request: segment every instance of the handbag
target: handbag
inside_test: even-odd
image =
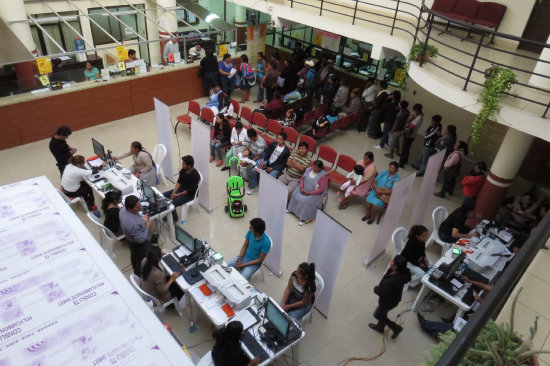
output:
[[[235,86],[240,87],[242,82],[243,82],[242,79],[243,78],[242,75],[236,75],[235,78]]]
[[[391,196],[390,194],[384,194],[378,195],[377,193],[376,197],[386,205],[389,203]]]

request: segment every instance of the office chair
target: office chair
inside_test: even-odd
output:
[[[175,297],[174,297],[169,301],[163,304],[156,298],[144,290],[140,287],[141,283],[141,278],[133,273],[130,276],[130,281],[136,290],[142,297],[145,301],[146,296],[150,298],[154,305],[153,310],[155,314],[159,319],[162,323],[164,317],[164,313],[166,309],[169,305],[173,304],[179,316],[181,317],[183,309],[180,305],[180,301]],[[182,296],[182,301],[184,298]]]
[[[99,227],[100,235],[100,243],[105,252],[109,255],[111,259],[116,258],[116,254],[113,252],[113,248],[114,242],[124,240],[125,236],[123,235],[117,236],[110,230],[102,224],[99,220],[91,211],[87,213],[88,218],[92,221],[92,223]]]
[[[200,208],[198,202],[198,195],[203,181],[203,177],[199,170],[196,171],[199,173],[200,178],[197,189],[194,196],[193,200],[190,201],[186,203],[181,206],[181,215],[180,217],[182,225],[186,223],[188,208],[192,206],[193,205],[195,205],[200,216]]]

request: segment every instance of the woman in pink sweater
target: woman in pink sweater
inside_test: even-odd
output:
[[[486,179],[485,175],[487,171],[487,165],[483,162],[476,162],[471,172],[468,173],[463,179],[461,183],[463,186],[463,205],[467,205],[474,206],[477,197]]]
[[[450,153],[445,162],[443,166],[444,167],[443,174],[443,183],[441,189],[439,193],[434,193],[434,195],[439,197],[444,198],[446,193],[452,196],[456,180],[460,172],[463,158],[468,152],[468,147],[465,141],[457,141],[454,146],[453,152]]]

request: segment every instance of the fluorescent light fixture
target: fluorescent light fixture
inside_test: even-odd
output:
[[[207,16],[206,16],[205,20],[208,24],[209,23],[213,20],[219,18],[219,16],[215,14],[212,13]]]

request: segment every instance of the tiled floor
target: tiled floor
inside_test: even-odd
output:
[[[368,255],[378,232],[378,225],[367,225],[359,219],[363,216],[363,204],[356,201],[346,210],[338,210],[334,185],[330,191],[326,212],[352,231],[337,279],[327,320],[314,310],[313,322],[305,324],[306,338],[288,355],[296,360],[280,359],[275,365],[291,364],[334,365],[350,357],[372,357],[380,351],[381,337],[367,327],[377,303],[377,298],[372,292],[394,251],[390,242],[387,253],[369,268],[362,267],[362,259]],[[232,219],[223,211],[226,202],[225,181],[228,176],[212,163],[210,167],[210,197],[212,210],[209,214],[202,210],[199,216],[192,208],[185,228],[194,235],[205,239],[228,259],[237,253],[243,242],[249,221],[257,211],[257,194],[243,198],[249,209],[245,219]],[[78,152],[86,156],[92,155],[91,137],[95,137],[116,155],[127,150],[131,141],[138,140],[151,151],[157,140],[154,111],[75,132],[69,138],[70,145],[78,148]],[[1,160],[9,163],[0,176],[0,186],[37,175],[45,175],[57,186],[60,182],[58,172],[48,148],[48,139],[0,152]],[[263,283],[258,275],[253,278],[253,284],[277,300],[281,298],[289,275],[307,256],[314,224],[298,227],[296,218],[288,213],[285,218],[282,269],[282,279],[267,273]],[[421,332],[414,313],[404,312],[403,317],[405,329],[398,339],[389,341],[385,353],[371,363],[382,365],[420,365],[433,344],[430,338]],[[212,329],[207,320],[201,315],[196,332],[188,333],[189,322],[169,310],[166,317],[176,335],[196,358],[200,357],[212,347],[211,333]],[[386,169],[389,160],[383,156],[384,151],[372,149],[375,141],[350,129],[346,132],[340,131],[319,143],[331,145],[339,152],[360,158],[367,149],[373,151],[379,169]],[[537,292],[550,284],[543,281],[544,271],[534,269],[527,274],[534,279],[528,283],[537,285],[533,289],[524,291],[521,297],[530,300],[521,303],[525,308],[540,312],[547,311],[547,300],[543,295],[532,301],[527,291]],[[435,206],[444,205],[452,210],[458,203],[458,197],[445,200],[434,197],[426,206],[424,225],[431,229],[430,214]],[[116,263],[121,270],[129,265],[129,251],[125,243],[115,243]],[[190,128],[180,126],[177,130],[181,155],[190,154]],[[402,304],[389,314],[394,317],[400,312],[409,309],[417,293],[414,289],[404,293]],[[550,318],[547,314],[539,324],[538,345],[546,343],[549,330]],[[406,225],[414,197],[420,186],[418,178],[400,221],[400,225]],[[453,311],[449,306],[437,305],[434,313],[425,316],[434,320]],[[97,238],[99,233],[80,209],[76,213]],[[186,103],[170,107],[172,119],[186,111]],[[435,260],[440,250],[434,245],[429,247],[429,256]],[[173,135],[174,161],[177,162],[178,140]],[[161,235],[160,242],[167,251],[171,248],[165,235]],[[401,169],[398,174],[403,177],[411,172],[407,169]],[[548,261],[550,257],[545,253],[538,261]],[[521,319],[529,320],[526,311]],[[238,90],[233,97],[240,96]],[[127,159],[124,164],[131,165]],[[162,190],[169,187],[158,187]]]

